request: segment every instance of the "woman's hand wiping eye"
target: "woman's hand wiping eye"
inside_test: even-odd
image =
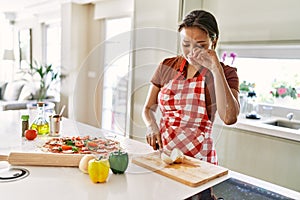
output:
[[[198,48],[199,47],[195,48],[194,48],[192,52],[188,55],[188,57],[191,62],[191,64],[199,66],[203,66],[211,70],[213,70],[219,61],[217,57],[216,53],[214,50],[210,49]]]

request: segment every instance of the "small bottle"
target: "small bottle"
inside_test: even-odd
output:
[[[21,116],[22,122],[22,137],[26,136],[25,135],[25,131],[29,129],[29,115],[23,115]]]
[[[41,102],[38,102],[37,104],[37,108],[38,114],[37,116],[32,123],[31,128],[37,130],[39,136],[40,135],[44,135],[49,134],[50,129],[49,127],[49,123],[46,117],[45,116],[45,103]]]
[[[247,102],[247,109],[248,113],[246,114],[246,118],[251,119],[259,119],[261,118],[259,114],[257,113],[258,111],[258,105],[256,99],[256,93],[253,91],[248,93]]]
[[[249,92],[248,91],[247,102],[247,112],[250,113],[256,114],[257,110],[257,104],[256,99],[257,97],[255,92],[253,91]]]

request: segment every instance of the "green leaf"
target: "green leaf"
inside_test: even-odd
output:
[[[75,146],[75,142],[71,140],[68,140],[64,143],[67,145],[71,146]]]
[[[78,152],[78,148],[74,146],[72,146],[72,151],[74,152]]]

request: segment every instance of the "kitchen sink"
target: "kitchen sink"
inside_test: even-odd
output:
[[[280,127],[293,129],[298,130],[300,130],[300,122],[298,121],[286,120],[280,119],[275,120],[266,122],[263,122],[266,124],[275,126]]]

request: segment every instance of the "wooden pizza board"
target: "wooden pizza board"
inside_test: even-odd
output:
[[[141,156],[137,156],[132,158],[132,162],[135,164],[162,175],[184,184],[192,187],[196,187],[206,183],[214,179],[222,176],[228,174],[228,169],[220,166],[214,165],[210,163],[196,159],[191,157],[185,156],[183,163],[177,164],[172,164],[170,165],[163,162],[160,158],[160,153],[158,152],[153,153]]]

